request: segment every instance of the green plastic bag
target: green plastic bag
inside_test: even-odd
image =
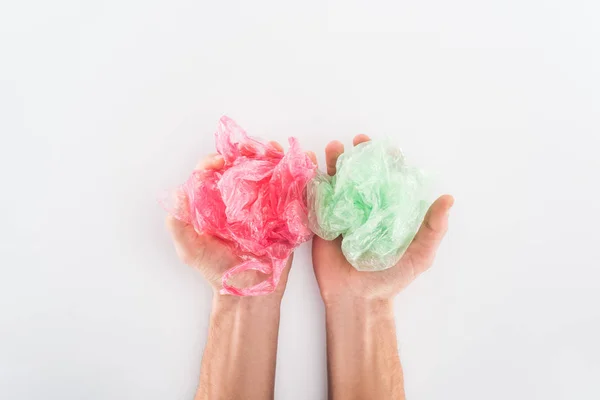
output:
[[[307,185],[307,198],[309,210],[309,225],[312,231],[323,239],[332,240],[342,234],[342,251],[349,262],[359,271],[378,271],[392,267],[399,261],[414,237],[430,204],[426,199],[427,181],[425,174],[419,169],[407,165],[400,149],[394,146],[387,140],[374,140],[359,144],[341,155],[337,161],[337,173],[332,178],[321,172]]]

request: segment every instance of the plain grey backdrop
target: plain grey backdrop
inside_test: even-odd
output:
[[[0,398],[4,399],[191,399],[196,386],[210,307],[210,291],[198,273],[178,262],[163,224],[165,214],[155,201],[160,192],[182,183],[199,158],[214,150],[213,135],[219,116],[227,113],[252,134],[284,143],[294,135],[323,162],[322,150],[329,140],[340,139],[348,146],[356,133],[394,137],[412,162],[437,175],[436,193],[451,192],[456,198],[449,232],[433,268],[397,298],[398,338],[409,400],[598,399],[600,366],[599,173],[600,95],[599,6],[597,1],[477,0],[227,1],[53,1],[25,0],[1,3],[0,12]],[[310,261],[310,243],[298,249],[282,309],[276,384],[276,399],[326,399],[324,315]]]

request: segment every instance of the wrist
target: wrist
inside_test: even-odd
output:
[[[326,315],[329,388],[330,398],[337,399],[404,399],[402,387],[402,374],[397,349],[396,334],[392,299],[346,297],[326,304]]]
[[[274,313],[279,314],[282,297],[275,293],[262,296],[245,296],[245,297],[229,295],[223,295],[215,291],[213,297],[213,312],[222,312],[233,311],[240,312],[244,314],[261,314],[261,315]]]
[[[348,328],[352,327],[360,330],[367,329],[382,322],[394,320],[393,303],[392,299],[378,299],[366,298],[348,297],[325,303],[326,319],[328,326],[342,326]]]
[[[393,298],[371,298],[352,296],[331,298],[323,301],[327,312],[349,312],[357,314],[364,313],[372,315],[382,315],[389,314],[393,315]]]

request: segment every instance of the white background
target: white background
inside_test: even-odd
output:
[[[197,272],[179,263],[163,225],[164,212],[156,203],[157,194],[182,182],[200,157],[214,149],[212,134],[222,113],[231,116],[252,134],[284,142],[293,135],[321,157],[326,142],[338,138],[348,146],[356,133],[394,137],[413,162],[438,175],[437,191],[455,195],[450,230],[433,268],[398,297],[396,307],[399,344],[409,399],[503,400],[508,399],[598,399],[600,367],[599,155],[600,139],[600,7],[596,1],[491,0],[324,1],[80,1],[4,1],[0,7],[0,269],[0,399],[191,399],[197,383],[210,306],[209,289]],[[310,245],[298,249],[282,309],[276,384],[276,399],[326,399],[326,378],[323,309],[309,259]]]

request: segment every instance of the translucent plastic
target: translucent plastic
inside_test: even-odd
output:
[[[363,142],[338,157],[336,176],[330,177],[320,172],[308,185],[309,227],[319,236],[329,241],[342,234],[342,251],[346,258],[358,271],[377,271],[389,268],[397,263],[414,237],[423,219],[428,206],[426,199],[426,177],[421,170],[407,165],[401,150],[391,145],[388,140]]]
[[[285,154],[269,143],[265,143],[249,137],[234,121],[227,117],[222,117],[215,138],[217,152],[224,157],[224,168],[217,170],[195,171],[181,188],[189,202],[189,214],[173,212],[175,217],[192,224],[197,232],[213,235],[224,240],[241,260],[239,264],[227,271],[222,278],[223,288],[220,293],[244,296],[262,295],[274,292],[288,258],[296,247],[313,236],[308,226],[305,189],[308,182],[315,174],[315,165],[301,149],[296,138],[289,138],[290,149]],[[227,284],[230,277],[247,270],[256,270],[270,276],[264,281],[249,288],[237,288]]]

